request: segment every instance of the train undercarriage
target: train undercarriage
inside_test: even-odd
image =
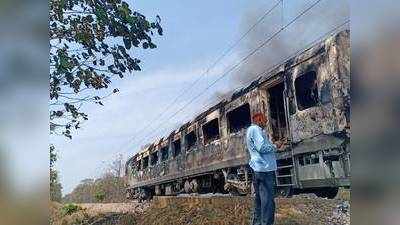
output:
[[[278,153],[276,177],[276,195],[282,197],[290,197],[297,194],[304,193],[315,193],[318,197],[333,198],[338,194],[339,187],[350,187],[349,172],[349,153],[345,144],[335,148],[299,154],[293,156],[289,153]],[[128,188],[127,193],[129,199],[135,199],[146,200],[150,199],[154,196],[173,196],[183,194],[204,194],[211,193],[215,194],[248,195],[252,195],[253,191],[252,184],[252,171],[247,164],[241,166],[225,168],[209,172],[188,177],[183,177],[166,182],[134,188]],[[295,168],[294,164],[297,164],[297,171]]]

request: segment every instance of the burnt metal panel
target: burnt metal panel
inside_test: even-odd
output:
[[[174,159],[170,159],[155,166],[136,173],[129,178],[129,184],[133,187],[139,187],[145,185],[153,185],[169,181],[211,172],[218,169],[247,165],[248,161],[248,154],[244,140],[245,129],[231,135],[227,130],[226,112],[245,103],[249,103],[251,114],[260,113],[268,114],[268,99],[265,93],[265,89],[283,80],[288,88],[287,92],[295,97],[290,101],[290,106],[294,106],[293,112],[288,115],[289,119],[290,141],[293,141],[293,153],[297,154],[341,147],[348,140],[333,135],[339,132],[348,132],[350,122],[348,117],[350,92],[349,45],[349,33],[346,31],[325,40],[315,45],[306,51],[294,57],[255,80],[249,85],[233,93],[230,99],[223,100],[196,116],[194,120],[183,125],[169,136],[176,140],[180,137],[197,124],[201,125],[215,118],[219,119],[220,138],[204,146],[202,141],[202,132],[198,132],[198,139],[195,151],[183,152]],[[318,95],[321,99],[319,105],[301,111],[297,110],[294,84],[295,78],[311,70],[315,70],[317,77]],[[313,185],[330,186],[328,178],[316,178],[302,183],[304,186]],[[285,148],[285,150],[277,153],[278,159],[293,157],[290,148]],[[149,153],[149,146],[136,155],[138,159]],[[332,163],[332,168],[340,174],[340,165]],[[334,179],[335,183],[347,183],[348,179]],[[186,146],[181,146],[182,151]],[[317,171],[314,167],[311,171]]]
[[[346,46],[348,46],[349,38],[341,38],[331,37],[313,48],[309,51],[295,58],[286,65],[293,67],[287,71],[292,77],[291,82],[291,86],[294,90],[294,83],[297,77],[311,71],[315,71],[317,76],[317,82],[319,101],[318,105],[301,111],[297,110],[293,115],[290,115],[290,127],[293,142],[297,142],[323,134],[332,134],[346,129],[349,125],[349,121],[346,116],[348,111],[346,103],[350,97],[349,74],[349,51],[346,50]],[[346,31],[337,35],[339,36],[348,35]]]
[[[313,152],[323,150],[337,148],[341,146],[345,141],[344,139],[330,135],[320,135],[313,138],[307,139],[293,146],[293,153],[296,154],[300,154],[309,152]]]

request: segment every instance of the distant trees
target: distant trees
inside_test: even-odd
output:
[[[97,202],[102,202],[104,201],[106,197],[106,193],[102,190],[98,190],[94,195],[95,198]]]
[[[126,186],[124,180],[120,177],[116,177],[112,174],[104,174],[102,177],[95,180],[89,179],[83,180],[80,184],[76,186],[72,192],[68,194],[63,198],[63,202],[68,203],[92,203],[101,202],[105,203],[116,202],[125,202],[126,200],[125,190]]]
[[[110,163],[108,170],[104,173],[102,177],[97,179],[86,179],[82,180],[80,184],[76,186],[72,192],[68,194],[63,198],[63,202],[70,203],[90,203],[101,202],[105,203],[116,202],[126,202],[126,193],[125,191],[126,185],[125,181],[122,176],[122,156],[120,156]]]
[[[116,159],[111,161],[111,162],[108,166],[107,173],[108,173],[116,177],[122,177],[123,175],[123,161],[122,154],[119,154],[116,158]]]

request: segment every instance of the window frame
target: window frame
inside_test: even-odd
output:
[[[196,128],[193,129],[193,130],[188,133],[185,134],[184,138],[185,142],[184,140],[185,146],[185,151],[189,152],[190,151],[194,149],[198,140],[198,136],[196,130]],[[187,144],[187,136],[192,133],[193,133],[194,135],[195,140],[192,146],[189,147]]]
[[[202,134],[203,142],[203,143],[205,146],[221,138],[220,124],[220,120],[219,117],[217,117],[208,121],[203,124],[202,124],[201,129],[203,136]],[[216,120],[217,122],[218,133],[217,138],[212,139],[210,140],[206,140],[206,136],[204,131],[204,127],[213,121]]]
[[[138,171],[142,170],[142,160],[140,159],[136,161],[135,170]]]
[[[299,155],[299,156],[298,160],[299,166],[305,166],[316,165],[320,164],[321,160],[320,161],[319,153],[317,152],[309,152],[311,153],[306,153]],[[315,160],[316,158],[316,162]]]
[[[175,158],[182,154],[182,147],[181,138],[177,138],[176,140],[172,140],[171,145],[172,150],[173,150],[172,154],[172,158]],[[179,152],[177,155],[176,151],[176,148],[175,143],[179,143]]]
[[[303,73],[295,78],[293,84],[294,93],[294,97],[296,104],[296,110],[299,111],[303,111],[310,108],[319,106],[320,104],[320,97],[318,81],[318,75],[317,71],[313,70],[306,71],[308,72]],[[301,109],[299,108],[300,104],[299,105],[298,91],[296,86],[296,82],[297,80],[305,77],[306,76],[311,76],[309,75],[314,74],[315,76],[314,82],[316,82],[317,98],[316,103],[313,105],[309,107]]]
[[[227,112],[226,113],[227,130],[229,134],[234,134],[239,132],[247,128],[245,126],[237,130],[232,131],[231,128],[231,122],[229,118],[229,115],[233,113],[233,111],[237,110],[242,107],[248,106],[249,118],[249,125],[251,125],[252,121],[251,114],[251,110],[250,103],[248,102],[246,102],[242,104]]]
[[[151,167],[156,166],[159,162],[159,150],[157,150],[155,151],[151,153],[150,153],[149,157],[150,155],[149,162],[150,160],[150,165]],[[155,163],[154,164],[152,163],[153,159],[153,154],[157,154],[157,159]]]
[[[144,170],[148,168],[149,168],[150,164],[149,166],[150,162],[150,156],[149,155],[144,157],[140,160],[143,160],[142,166],[142,170]],[[148,166],[144,167],[145,166],[144,162],[145,160],[143,159],[147,158],[147,165]]]
[[[167,146],[161,147],[159,150],[161,154],[160,159],[161,164],[163,162],[164,162],[168,161],[170,158],[169,153],[169,149],[168,144]],[[164,156],[163,152],[167,152],[167,156],[164,160],[163,154]]]

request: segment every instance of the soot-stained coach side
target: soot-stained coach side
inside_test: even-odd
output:
[[[251,192],[251,171],[248,166],[248,153],[245,147],[244,131],[251,123],[254,115],[263,115],[267,121],[266,130],[275,144],[279,147],[277,154],[278,160],[277,183],[279,193],[286,196],[301,192],[313,192],[320,196],[331,197],[335,195],[339,186],[350,187],[350,152],[349,148],[350,132],[350,60],[349,31],[342,31],[289,60],[255,80],[248,86],[236,92],[229,98],[220,102],[170,134],[170,135],[147,146],[127,161],[126,168],[126,178],[128,182],[128,198],[148,198],[154,195],[175,195],[181,193],[231,192],[237,194],[247,194]]]

